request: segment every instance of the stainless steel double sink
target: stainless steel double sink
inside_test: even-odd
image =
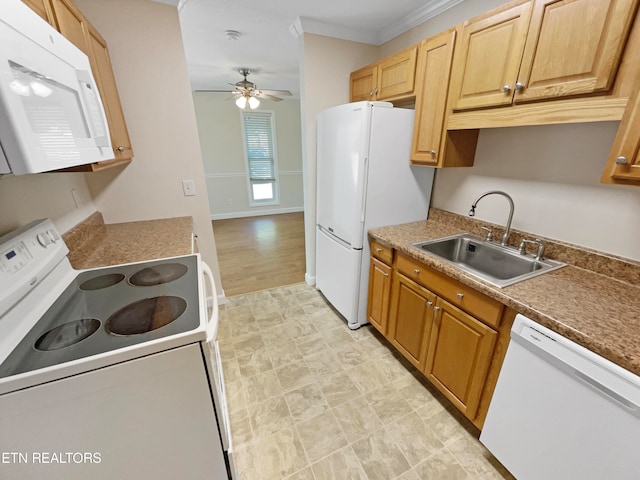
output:
[[[536,258],[535,256],[522,254],[516,249],[489,242],[478,236],[468,233],[462,233],[457,235],[414,243],[412,245],[440,259],[461,269],[470,274],[498,287],[505,287],[560,268],[567,265],[553,260]]]

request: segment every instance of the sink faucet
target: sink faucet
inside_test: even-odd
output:
[[[493,194],[498,194],[504,196],[508,201],[510,206],[510,210],[508,218],[505,227],[505,231],[501,241],[501,245],[506,246],[507,242],[510,232],[511,223],[514,211],[514,203],[511,197],[506,193],[502,191],[492,190],[494,191],[489,191],[482,194],[472,203],[471,208],[469,212],[469,216],[475,216],[475,211],[478,201],[487,196]]]

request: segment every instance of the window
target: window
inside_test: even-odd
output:
[[[243,125],[245,149],[248,167],[249,180],[250,200],[252,206],[278,203],[277,178],[277,164],[276,160],[273,121],[273,112],[246,112],[241,112]]]

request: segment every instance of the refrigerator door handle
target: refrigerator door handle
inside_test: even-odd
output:
[[[363,184],[365,187],[363,190],[363,199],[361,205],[360,223],[364,223],[365,219],[366,207],[366,202],[367,190],[366,186],[368,182],[368,164],[369,158],[365,155],[363,163]]]
[[[319,224],[317,224],[318,229],[341,245],[347,248],[352,248],[351,244],[342,239],[334,234],[330,229],[326,228]]]

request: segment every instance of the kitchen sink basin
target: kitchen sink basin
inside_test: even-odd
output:
[[[486,241],[480,237],[469,233],[464,233],[456,235],[412,244],[414,246],[481,279],[498,287],[504,287],[565,266],[564,263],[546,259],[536,259],[533,255],[522,255],[515,249]]]

